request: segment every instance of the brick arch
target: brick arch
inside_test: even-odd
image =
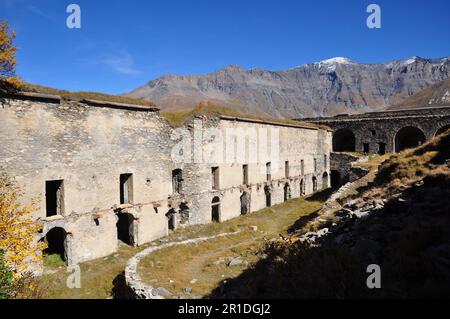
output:
[[[45,234],[41,240],[45,242],[48,246],[43,251],[44,254],[53,255],[59,255],[62,260],[66,262],[70,267],[71,263],[71,240],[72,234],[67,232],[65,228],[57,225],[55,225],[49,228],[48,228]]]
[[[347,128],[340,128],[333,133],[333,140],[332,138],[333,150],[335,152],[346,152],[344,151],[354,152],[356,149],[356,138],[354,133],[351,129]]]
[[[423,130],[417,126],[409,125],[401,128],[395,133],[394,140],[394,149],[397,153],[403,150],[408,148],[412,148],[418,146],[422,144],[426,141],[426,136]]]
[[[439,125],[439,126],[434,135],[435,136],[436,136],[443,133],[448,130],[450,129],[450,121],[447,123],[446,123]]]

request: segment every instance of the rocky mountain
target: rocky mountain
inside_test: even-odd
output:
[[[233,64],[227,67],[206,75],[178,76],[165,76],[158,78],[131,92],[127,96],[147,99],[153,101],[164,110],[177,110],[191,108],[200,102],[211,102],[247,113],[267,114],[278,117],[303,117],[333,115],[340,113],[350,113],[370,111],[401,103],[409,97],[427,87],[450,77],[450,57],[435,60],[413,57],[409,59],[381,64],[368,64],[358,63],[345,58],[338,57],[281,71],[270,71],[258,68],[247,70]]]
[[[445,80],[431,86],[415,94],[396,105],[387,108],[390,110],[409,108],[428,107],[446,106],[450,106],[450,78]]]

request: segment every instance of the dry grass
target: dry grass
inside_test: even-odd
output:
[[[357,166],[369,170],[367,174],[358,180],[352,183],[351,187],[341,194],[339,199],[323,207],[318,214],[320,217],[308,222],[303,229],[305,231],[316,231],[320,228],[326,227],[323,225],[329,225],[340,220],[334,214],[341,209],[344,204],[350,200],[355,199],[358,201],[363,201],[363,198],[359,198],[361,190],[369,187],[373,183],[378,172],[379,166],[393,154],[386,154],[381,156],[371,156],[368,161],[358,163]],[[303,235],[300,231],[298,235]]]
[[[261,251],[267,242],[280,239],[280,235],[286,236],[289,229],[300,219],[318,211],[323,203],[319,200],[296,199],[289,202],[219,224],[205,225],[201,231],[197,231],[197,236],[210,236],[214,234],[243,230],[239,233],[214,239],[210,241],[196,244],[177,246],[158,251],[148,256],[141,261],[138,270],[143,280],[156,287],[164,287],[176,295],[182,295],[182,288],[192,288],[192,293],[183,297],[200,296],[208,294],[220,281],[237,276],[249,266],[245,264],[229,267],[225,261],[216,265],[216,262],[221,259],[229,259],[240,257],[250,264],[257,262],[262,256]],[[250,226],[258,226],[258,231],[251,230]]]
[[[247,250],[254,251],[264,243],[264,237],[269,239],[287,230],[297,219],[319,209],[322,204],[322,200],[313,200],[297,199],[283,204],[222,223],[217,223],[193,226],[171,232],[170,235],[154,242],[156,244],[178,241],[205,236],[211,236],[222,233],[235,231],[239,229],[246,229],[242,234],[223,239],[223,242],[214,241],[198,248],[189,246],[176,248],[167,254],[167,250],[159,252],[163,255],[160,260],[166,266],[159,272],[160,278],[167,278],[174,268],[178,267],[177,276],[184,279],[182,263],[180,263],[180,255],[184,258],[197,255],[196,248],[204,252],[204,248],[210,245],[217,247],[223,244],[224,255],[235,255]],[[47,274],[39,278],[40,285],[46,290],[42,298],[59,299],[104,299],[109,298],[118,290],[122,289],[123,281],[123,270],[128,259],[148,246],[148,244],[138,248],[131,247],[121,244],[118,252],[107,257],[87,262],[81,264],[81,289],[69,289],[66,284],[68,274],[64,266],[56,265],[46,268]],[[199,288],[195,288],[195,292],[202,292],[214,287],[217,282],[215,276],[210,282],[206,281],[199,282]],[[236,241],[245,238],[251,241],[242,246],[236,245]],[[249,226],[257,225],[260,232],[249,232]],[[178,281],[177,288],[181,287],[181,283],[187,281],[188,275],[184,281]],[[232,272],[239,271],[240,267],[233,267]],[[206,254],[204,263],[209,264]],[[217,274],[222,272],[216,269]],[[248,256],[249,261],[254,260]]]
[[[45,292],[42,297],[46,299],[105,299],[111,297],[113,291],[116,287],[121,285],[123,279],[121,275],[125,267],[126,261],[144,247],[138,249],[121,244],[118,252],[107,257],[83,263],[80,265],[81,271],[81,289],[72,289],[68,288],[66,283],[67,279],[70,274],[66,270],[66,266],[48,267],[45,270],[49,273],[38,278],[40,286],[44,288]]]
[[[112,95],[94,92],[75,92],[57,89],[49,87],[42,86],[34,84],[24,83],[22,89],[22,90],[30,92],[35,92],[39,93],[46,94],[58,95],[64,98],[79,100],[84,99],[89,99],[108,102],[131,104],[147,106],[156,106],[153,102],[147,100],[136,98],[127,97],[118,95]]]
[[[450,157],[450,131],[447,132],[416,148],[407,150],[392,156],[387,160],[382,163],[374,180],[374,184],[372,188],[366,191],[363,195],[367,197],[378,196],[386,198],[395,193],[398,193],[403,188],[408,187],[424,179],[425,176],[439,175],[442,174],[450,174],[450,168],[448,162],[446,163]]]
[[[201,104],[196,106],[189,110],[165,112],[161,112],[161,115],[167,119],[170,124],[174,127],[180,127],[191,119],[195,116],[206,115],[216,116],[223,115],[227,116],[253,119],[265,121],[270,121],[285,124],[300,125],[304,125],[310,127],[316,127],[316,125],[308,123],[293,120],[270,117],[271,116],[253,114],[243,113],[240,112],[231,108],[222,106],[210,102],[205,105]]]

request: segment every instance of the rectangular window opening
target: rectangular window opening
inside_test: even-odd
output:
[[[289,178],[290,174],[289,169],[289,161],[285,161],[285,178]]]
[[[368,154],[370,150],[370,146],[369,143],[363,143],[363,153]]]
[[[132,204],[133,202],[133,175],[131,174],[121,174],[120,177],[120,204]]]
[[[176,194],[182,194],[183,192],[183,184],[182,171],[181,169],[177,169],[172,171],[172,183],[173,193]]]
[[[271,181],[272,176],[271,175],[271,162],[267,162],[269,163],[266,163],[266,179],[267,181]]]
[[[386,143],[379,143],[378,146],[378,154],[380,155],[384,155],[386,152]]]
[[[63,186],[64,186],[63,180],[53,180],[51,181],[46,181],[46,216],[48,217],[58,215],[63,215],[64,211],[64,190]]]
[[[243,166],[243,185],[249,185],[248,167],[248,166],[249,165],[245,164]]]
[[[212,167],[211,172],[212,170],[212,188],[213,190],[217,190],[220,189],[219,180],[219,167]]]

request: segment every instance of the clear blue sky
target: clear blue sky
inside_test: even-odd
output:
[[[17,32],[18,60],[18,74],[24,79],[31,82],[71,90],[86,90],[110,93],[124,93],[161,75],[170,74],[205,74],[230,64],[237,64],[247,68],[260,67],[272,70],[285,69],[337,56],[344,56],[360,62],[372,63],[406,58],[416,55],[428,58],[435,58],[450,55],[450,0],[349,0],[333,1],[317,0],[309,1],[291,0],[178,0],[123,0],[0,0],[0,19],[6,19]],[[66,28],[66,6],[71,3],[80,4],[82,12],[82,27],[79,31]],[[367,16],[366,9],[369,3],[378,3],[382,10],[382,28],[377,30],[368,29],[366,25]]]

